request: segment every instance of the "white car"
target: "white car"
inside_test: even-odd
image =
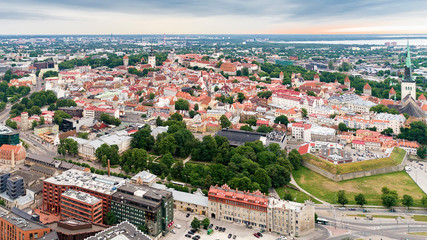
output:
[[[176,234],[176,231],[174,230],[169,231],[174,234]]]
[[[181,225],[177,224],[176,223],[175,228],[180,229],[181,227]]]

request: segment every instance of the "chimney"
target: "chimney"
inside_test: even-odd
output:
[[[108,176],[110,176],[110,160],[108,160]]]
[[[14,150],[12,150],[11,161],[11,166],[13,170],[15,167],[15,163]]]

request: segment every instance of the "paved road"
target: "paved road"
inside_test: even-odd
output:
[[[417,163],[414,161],[407,161],[407,165],[412,169],[406,172],[409,174],[409,175],[426,194],[427,192],[427,165],[425,162],[421,162]]]

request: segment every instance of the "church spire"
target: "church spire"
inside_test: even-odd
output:
[[[406,67],[410,69],[411,67],[411,61],[410,54],[409,39],[407,42],[407,52],[406,61],[405,63]]]
[[[408,82],[413,82],[412,76],[411,65],[410,50],[409,46],[409,42],[408,40],[407,47],[407,54],[405,64],[405,69],[404,74],[403,81]]]

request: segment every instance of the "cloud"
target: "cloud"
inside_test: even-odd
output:
[[[10,10],[12,11],[4,10],[0,10],[0,20],[36,20],[51,19],[55,19],[59,20],[60,19],[64,19],[64,18],[48,14],[39,13],[33,12],[20,11]]]

